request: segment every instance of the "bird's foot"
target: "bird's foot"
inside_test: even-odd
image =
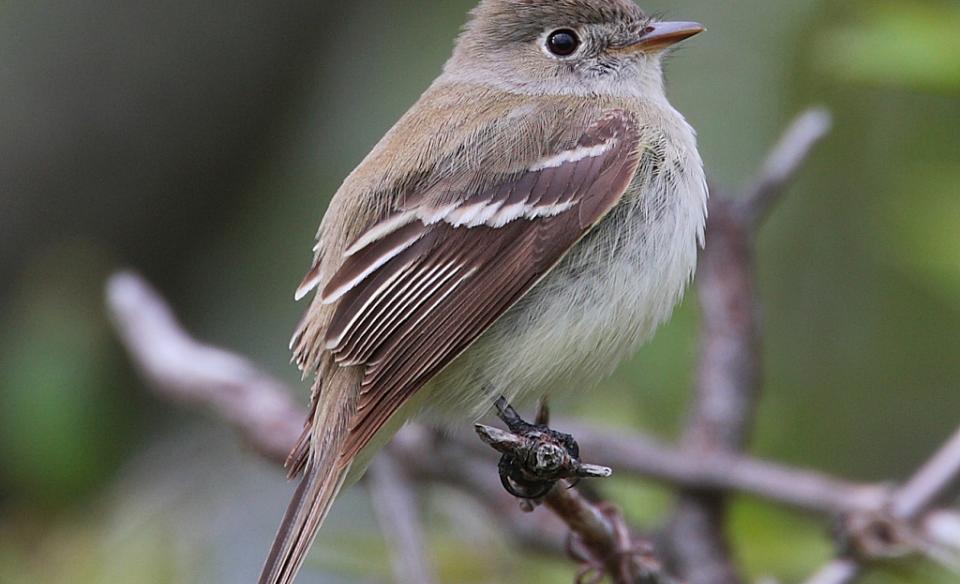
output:
[[[502,396],[496,403],[499,418],[508,426],[509,431],[478,424],[476,430],[483,441],[502,454],[499,466],[501,481],[505,489],[514,496],[527,501],[535,501],[546,496],[558,481],[565,479],[604,478],[611,476],[612,470],[606,467],[581,463],[579,446],[571,435],[555,431],[549,427],[549,414],[545,401],[541,404],[536,423],[526,422]]]

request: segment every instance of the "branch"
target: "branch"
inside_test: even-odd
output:
[[[162,297],[137,275],[123,273],[109,280],[107,299],[108,310],[124,344],[140,372],[161,397],[208,410],[229,422],[255,451],[280,465],[298,438],[305,413],[290,399],[287,387],[253,367],[245,358],[198,342],[185,332]],[[794,469],[735,455],[722,454],[705,457],[663,445],[638,433],[603,431],[567,423],[562,425],[579,436],[584,452],[604,452],[605,460],[620,470],[695,490],[739,491],[818,513],[868,516],[884,508],[891,499],[902,514],[923,507],[956,489],[960,437],[955,436],[892,500],[891,490],[884,486],[858,485],[807,470]],[[415,480],[448,484],[470,494],[497,518],[497,524],[524,548],[555,556],[563,552],[566,529],[556,518],[546,514],[523,515],[489,471],[491,459],[478,457],[482,447],[476,440],[457,435],[442,438],[423,428],[413,426],[403,430],[388,448]],[[960,540],[960,516],[947,510],[927,514],[917,528],[926,540],[947,548]],[[823,572],[834,579],[813,581],[817,584],[844,584],[851,581],[835,575],[860,573],[860,562],[842,558]],[[557,508],[569,505],[560,501]]]
[[[881,513],[852,515],[846,522],[847,550],[820,570],[806,584],[850,584],[861,576],[869,560],[903,556],[909,554],[923,553],[955,570],[960,569],[960,521],[955,515],[942,512],[928,513],[935,505],[960,493],[960,428],[952,437],[907,483],[892,495],[885,510]],[[952,532],[945,538],[938,537],[938,521],[945,521],[952,519]]]
[[[160,396],[188,405],[205,407],[228,421],[260,454],[278,463],[282,462],[298,438],[305,413],[293,404],[285,387],[253,367],[247,360],[222,350],[199,343],[185,332],[162,297],[141,278],[132,274],[120,274],[109,281],[107,299],[108,309],[124,343],[139,370]],[[451,452],[433,441],[426,446],[424,437],[433,435],[413,427],[397,438],[390,449],[407,467],[434,480],[457,485],[478,497],[501,518],[501,524],[511,525],[510,533],[527,547],[550,553],[562,552],[562,531],[557,525],[537,524],[519,513],[514,499],[505,495],[497,482],[490,480],[489,465],[480,465],[468,450]],[[575,532],[593,557],[599,557],[634,577],[630,582],[669,582],[649,554],[633,554],[633,540],[623,535],[630,532],[616,515],[571,491],[556,488],[547,498],[547,506]],[[396,524],[399,512],[409,516],[403,523],[409,524],[410,504],[397,504],[378,509],[396,553],[400,551],[401,540],[416,541],[417,536],[390,533],[389,524]],[[389,478],[395,468],[386,470],[380,461],[373,469],[373,484],[380,489],[397,487],[396,478]],[[405,563],[395,568],[411,575],[423,567]],[[410,557],[413,546],[398,555]],[[432,468],[425,468],[429,461],[439,463]],[[382,498],[395,500],[396,492]]]
[[[836,478],[816,471],[786,466],[737,454],[721,453],[702,455],[669,445],[635,431],[598,429],[571,422],[564,422],[557,425],[577,437],[583,451],[602,453],[604,462],[616,470],[618,475],[630,474],[695,491],[714,491],[737,492],[805,511],[825,515],[848,514],[878,510],[889,500],[891,489],[888,485],[861,484]]]
[[[604,431],[571,425],[586,451],[603,452],[606,460],[621,470],[685,487],[694,498],[706,497],[702,493],[736,490],[810,511],[864,518],[876,517],[877,511],[888,508],[905,517],[915,515],[915,527],[930,554],[946,548],[957,549],[960,538],[960,515],[946,510],[924,514],[939,498],[944,498],[957,488],[960,451],[960,433],[894,497],[888,487],[852,483],[811,471],[789,468],[723,451],[671,448],[637,433]],[[135,274],[120,274],[109,281],[107,298],[108,310],[124,344],[141,373],[160,396],[189,405],[203,407],[229,422],[257,452],[281,464],[300,434],[305,413],[290,399],[287,387],[256,369],[247,359],[195,341],[183,329],[164,300]],[[520,513],[489,472],[490,463],[474,454],[479,444],[471,439],[469,448],[416,426],[404,430],[389,448],[415,479],[453,485],[479,500],[515,540],[529,549],[551,554],[562,552],[565,528],[551,515],[539,514],[534,518]],[[705,437],[714,432],[732,444],[744,439],[749,419],[742,407],[731,416],[709,415],[700,429]],[[815,580],[816,584],[849,583],[861,570],[861,561],[842,557],[824,571],[831,580]],[[579,496],[579,500],[557,499],[555,512],[566,513],[572,508],[589,525],[607,510]],[[704,369],[712,362],[727,372],[750,373],[751,360],[707,360],[705,351]],[[604,524],[597,534],[623,532],[615,521]],[[699,408],[699,413],[724,413],[716,401]],[[690,520],[694,542],[712,525],[700,526]],[[743,330],[732,337],[731,347],[743,346]],[[641,568],[655,570],[655,563],[641,555]],[[733,375],[724,380],[733,389],[739,382]],[[715,526],[719,518],[707,516]]]
[[[180,326],[164,299],[139,276],[124,273],[109,280],[107,306],[126,349],[143,377],[160,397],[192,406],[200,406],[228,422],[254,450],[275,463],[282,463],[298,438],[305,412],[294,404],[287,387],[251,366],[245,358],[197,342]],[[584,452],[602,452],[605,460],[621,472],[695,490],[738,491],[804,510],[825,514],[848,514],[879,509],[890,497],[886,486],[856,484],[818,473],[735,455],[701,457],[660,442],[637,432],[602,430],[569,421],[558,424],[577,436]],[[449,435],[444,443],[458,442],[458,456],[473,460],[475,454],[488,452],[471,431]],[[407,465],[415,464],[411,436],[424,433],[414,428],[405,430],[393,443],[400,445]],[[443,482],[443,468],[433,469],[422,463],[415,467],[418,474]],[[425,445],[420,440],[418,448],[422,457],[440,447],[436,444]],[[513,499],[501,497],[499,503]]]
[[[761,385],[760,299],[756,289],[755,260],[755,233],[760,221],[779,198],[808,157],[813,147],[830,129],[830,116],[823,111],[811,110],[798,118],[775,147],[762,168],[755,185],[741,200],[713,195],[710,207],[711,218],[707,230],[707,244],[702,257],[697,281],[702,310],[701,356],[695,404],[684,435],[683,446],[700,460],[739,453],[745,447],[751,432]],[[691,584],[738,584],[742,581],[729,551],[730,546],[725,533],[727,504],[721,492],[698,489],[682,492],[669,530],[674,562]]]
[[[960,428],[948,441],[914,476],[893,498],[890,513],[896,518],[906,520],[915,520],[940,501],[953,497],[960,491]]]
[[[752,186],[748,188],[741,204],[746,206],[751,224],[755,226],[762,222],[779,200],[783,197],[791,183],[811,154],[816,145],[829,135],[832,128],[832,117],[829,111],[817,107],[806,111],[795,119],[769,154]]]
[[[748,495],[797,510],[829,516],[875,511],[882,508],[889,500],[893,490],[890,485],[859,483],[842,479],[813,470],[787,466],[743,455],[722,453],[703,456],[663,442],[640,432],[623,429],[603,429],[570,420],[559,420],[555,426],[576,437],[584,453],[602,453],[604,462],[616,470],[618,476],[629,475],[695,491],[724,491]],[[466,451],[487,454],[487,448],[476,440],[472,432],[462,431],[444,434],[446,442],[455,441]]]
[[[251,447],[272,460],[284,461],[301,433],[306,415],[293,401],[286,387],[260,371],[245,359],[234,354],[196,341],[184,330],[163,298],[140,277],[130,273],[123,273],[110,278],[107,287],[107,308],[119,336],[141,374],[162,397],[189,406],[198,406],[213,412],[235,428]]]

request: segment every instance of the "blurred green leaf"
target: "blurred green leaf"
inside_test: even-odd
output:
[[[900,197],[889,199],[880,210],[879,231],[884,235],[883,244],[878,250],[882,255],[881,260],[909,273],[921,284],[946,303],[956,306],[960,311],[960,217],[960,197],[956,188],[960,183],[960,167],[915,167],[909,174],[909,184],[899,185]]]
[[[860,4],[858,22],[830,29],[819,36],[815,52],[815,60],[826,73],[840,80],[886,86],[894,86],[922,90],[955,92],[960,90],[960,4],[953,2],[886,1],[876,2],[871,0]]]

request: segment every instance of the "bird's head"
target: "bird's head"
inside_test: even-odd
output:
[[[459,40],[453,56],[446,69],[448,76],[497,86],[510,91],[533,94],[588,95],[643,95],[647,92],[662,90],[661,61],[665,51],[676,44],[703,31],[704,27],[696,22],[672,22],[660,21],[646,14],[630,0],[483,0],[474,11]]]

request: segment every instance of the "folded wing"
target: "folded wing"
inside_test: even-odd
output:
[[[588,128],[576,145],[543,158],[504,181],[451,204],[421,204],[399,210],[367,230],[346,252],[346,259],[321,291],[322,302],[336,306],[325,340],[326,347],[342,366],[364,366],[364,380],[357,413],[343,456],[348,458],[359,452],[407,399],[472,344],[486,329],[556,265],[559,259],[618,203],[629,186],[638,166],[640,143],[638,130],[630,114],[617,109],[604,115]]]

